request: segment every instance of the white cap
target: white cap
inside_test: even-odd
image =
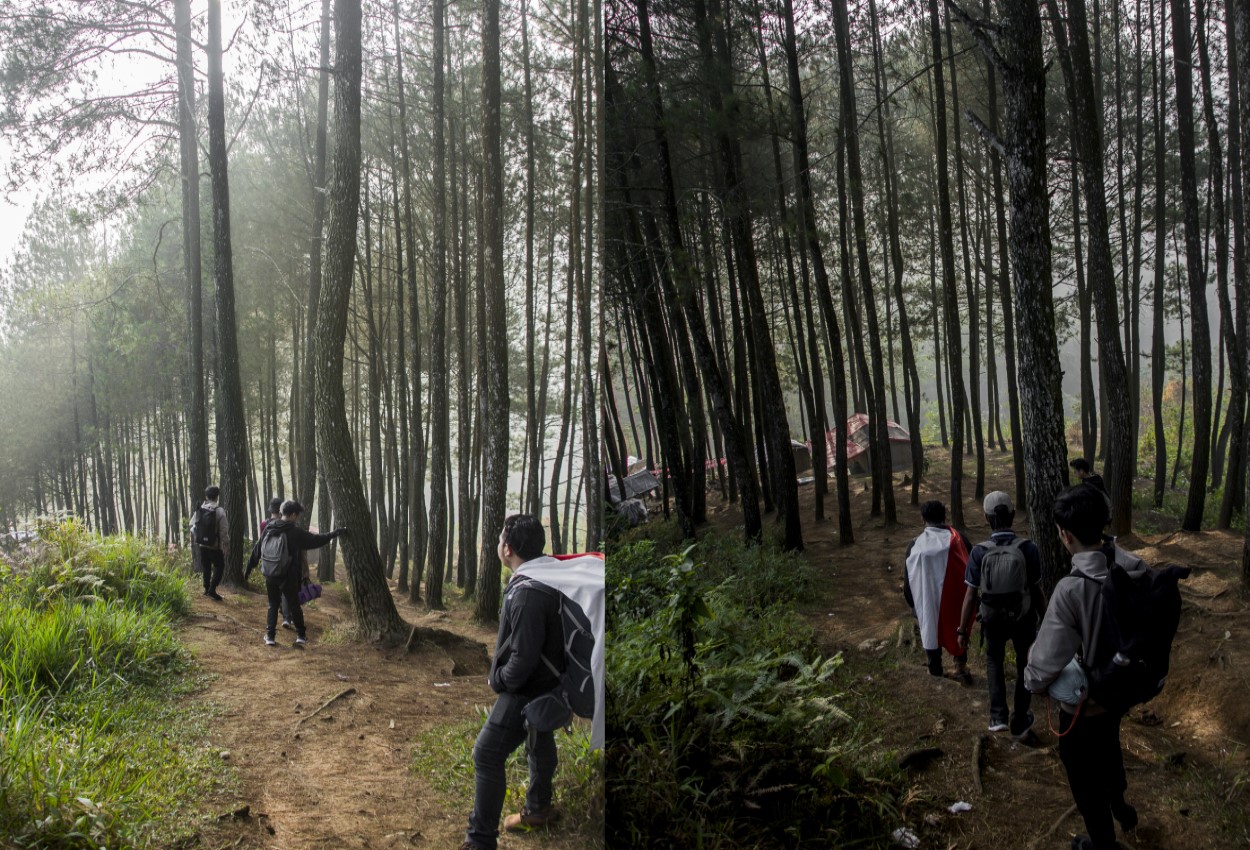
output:
[[[1014,513],[1014,507],[1008,494],[1002,491],[994,491],[986,495],[983,503],[983,507],[985,515],[990,516],[994,515],[998,507],[1003,506],[1008,513]]]

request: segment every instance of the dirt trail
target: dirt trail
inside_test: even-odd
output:
[[[807,553],[816,581],[806,613],[824,650],[845,652],[844,700],[861,714],[877,716],[883,747],[899,756],[925,747],[938,747],[943,755],[909,773],[911,788],[903,804],[904,821],[922,838],[922,847],[1061,850],[1084,825],[1074,811],[1053,735],[1047,727],[1045,698],[1032,699],[1043,747],[1033,749],[1015,744],[1006,733],[989,734],[984,654],[974,633],[970,662],[976,682],[969,688],[927,675],[911,615],[901,595],[905,549],[923,523],[909,502],[910,486],[896,489],[901,524],[891,529],[869,515],[870,495],[854,482],[855,544],[846,548],[838,545],[836,503],[829,499],[826,522],[813,524],[811,486],[801,489]],[[1173,653],[1171,675],[1163,695],[1126,717],[1122,733],[1131,802],[1138,807],[1142,824],[1123,844],[1137,850],[1213,850],[1250,845],[1250,643],[1250,611],[1239,581],[1240,535],[1212,531],[1122,538],[1121,543],[1153,564],[1176,562],[1196,568],[1183,587],[1185,606]],[[985,489],[1013,491],[1009,455],[994,454]],[[975,544],[990,534],[979,505],[970,498],[964,508],[968,535]],[[947,481],[934,478],[922,485],[921,500],[947,497]],[[972,761],[979,742],[982,749],[981,792],[977,792]],[[734,510],[718,508],[715,523],[736,524]],[[951,814],[946,809],[959,800],[973,804],[970,812]],[[942,453],[929,448],[931,469],[944,468]],[[1017,530],[1029,534],[1024,511],[1017,512]],[[1008,660],[1008,690],[1014,685],[1014,664]]]
[[[197,595],[182,636],[210,680],[205,691],[194,697],[221,707],[209,739],[237,771],[239,787],[210,802],[210,811],[224,817],[208,820],[200,831],[199,848],[274,848],[278,850],[357,848],[458,847],[469,811],[449,808],[425,780],[409,769],[418,733],[430,728],[476,717],[474,706],[491,706],[495,697],[486,684],[487,648],[493,649],[494,633],[477,626],[464,608],[430,614],[399,599],[400,615],[419,626],[433,626],[465,637],[464,645],[444,647],[418,641],[411,654],[400,648],[384,650],[355,643],[346,631],[353,616],[345,587],[327,585],[327,594],[305,609],[310,644],[304,651],[293,647],[294,632],[279,629],[277,649],[262,644],[266,602],[260,593],[223,591],[223,603]],[[555,831],[550,836],[502,837],[501,847],[574,847]],[[246,816],[229,816],[246,805]],[[471,773],[471,763],[460,766]]]

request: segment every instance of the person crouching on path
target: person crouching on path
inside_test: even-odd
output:
[[[1057,583],[1033,646],[1025,672],[1025,685],[1034,693],[1045,692],[1074,658],[1091,659],[1097,657],[1100,621],[1104,615],[1102,584],[1111,576],[1102,531],[1109,520],[1109,503],[1096,488],[1080,484],[1061,491],[1054,504],[1053,515],[1061,542],[1072,555],[1072,572]],[[1113,817],[1127,831],[1137,827],[1137,811],[1125,801],[1127,782],[1120,739],[1122,713],[1109,711],[1087,697],[1077,705],[1061,704],[1059,727],[1059,753],[1067,775],[1072,794],[1089,834],[1074,837],[1071,850],[1116,850]],[[1115,546],[1110,557],[1134,579],[1150,569],[1138,558]]]
[[[963,575],[970,546],[966,537],[946,524],[946,508],[941,501],[927,501],[921,507],[921,515],[926,524],[924,529],[907,548],[903,590],[905,599],[914,612],[918,622],[929,673],[935,676],[943,676],[942,655],[943,597],[948,574],[953,569],[957,569],[961,588]],[[949,623],[950,633],[947,648],[954,655],[955,667],[953,677],[965,685],[971,684],[972,678],[966,664],[967,656],[966,649],[957,654],[953,651],[957,614],[952,612]]]
[[[474,804],[461,850],[496,850],[499,824],[507,788],[504,764],[515,749],[525,742],[529,771],[529,785],[523,810],[506,818],[504,828],[514,832],[544,826],[559,819],[559,811],[552,806],[552,784],[558,761],[554,731],[527,730],[523,711],[530,700],[555,688],[560,679],[542,659],[564,659],[563,628],[557,598],[513,577],[505,590],[496,647],[488,682],[499,696],[474,745],[475,789]],[[533,515],[515,514],[506,518],[498,543],[499,559],[514,572],[520,565],[542,555],[546,540],[541,522]]]
[[[1025,686],[1024,671],[1041,613],[1046,607],[1040,586],[1041,574],[1040,552],[1032,541],[1016,535],[1012,529],[1015,513],[1011,499],[1004,491],[994,491],[984,498],[983,509],[992,533],[989,540],[972,547],[965,576],[966,590],[960,620],[959,645],[966,650],[978,600],[980,601],[981,631],[985,645],[990,715],[989,732],[1010,731],[1013,737],[1031,745],[1037,744],[1037,736],[1032,730],[1034,716],[1030,709],[1031,695]],[[1005,650],[1008,640],[1013,644],[1017,669],[1012,710],[1009,716],[1004,670]]]
[[[284,598],[296,630],[295,647],[302,648],[307,644],[305,624],[302,609],[298,596],[303,575],[303,554],[306,550],[319,548],[347,533],[347,528],[340,528],[325,534],[314,534],[300,527],[298,523],[304,510],[300,504],[292,499],[282,504],[280,519],[269,521],[262,539],[276,535],[285,535],[288,560],[285,571],[277,578],[266,577],[268,608],[265,641],[266,646],[276,646],[276,628],[280,604]]]

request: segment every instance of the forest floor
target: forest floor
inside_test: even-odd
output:
[[[460,636],[464,641],[416,642],[412,651],[379,648],[359,643],[351,636],[352,608],[346,587],[326,584],[324,596],[305,608],[309,645],[303,650],[293,647],[295,632],[279,629],[276,649],[262,644],[267,603],[262,593],[224,589],[222,603],[197,595],[182,636],[206,677],[206,688],[194,697],[217,710],[208,738],[231,768],[235,781],[204,804],[208,813],[196,837],[180,847],[309,850],[460,847],[472,801],[471,743],[495,697],[485,682],[496,633],[473,620],[471,608],[452,590],[448,611],[434,612],[408,602],[406,594],[394,593],[401,616],[411,624]],[[585,850],[589,844],[573,825],[528,835],[501,834],[501,850]],[[413,769],[414,759],[444,764],[449,775],[435,776]],[[561,770],[569,770],[561,743]],[[516,756],[524,770],[523,747]]]
[[[883,750],[901,755],[926,747],[939,747],[943,755],[908,775],[909,789],[902,802],[902,818],[928,848],[1067,850],[1072,835],[1085,831],[1072,802],[1042,697],[1032,700],[1042,745],[1035,749],[1014,743],[1008,733],[989,733],[984,651],[975,632],[968,662],[975,678],[971,687],[927,675],[912,616],[901,594],[905,549],[922,525],[917,508],[909,504],[910,485],[896,487],[900,525],[887,529],[881,519],[870,517],[870,496],[863,481],[855,480],[855,543],[839,546],[835,498],[826,501],[827,520],[813,524],[813,487],[801,487],[806,552],[815,580],[803,612],[815,628],[822,650],[844,653],[840,703],[855,718],[866,719]],[[1240,582],[1241,534],[1215,531],[1120,537],[1119,543],[1152,564],[1172,562],[1194,567],[1192,577],[1182,584],[1184,607],[1166,690],[1154,701],[1129,713],[1121,731],[1131,801],[1140,813],[1140,826],[1122,839],[1124,847],[1139,850],[1211,850],[1250,846],[1250,609]],[[1014,492],[1010,455],[991,453],[987,465],[986,490]],[[979,505],[970,498],[964,508],[968,535],[975,545],[990,534]],[[921,501],[949,496],[949,480],[935,476],[922,482]],[[735,507],[710,505],[712,523],[724,526],[741,524]],[[980,740],[983,753],[980,793],[976,789],[972,758]],[[945,452],[927,449],[931,469],[947,468]],[[1017,512],[1017,531],[1030,535],[1026,512]],[[953,815],[947,808],[960,800],[971,804],[972,810]],[[966,461],[964,493],[972,494],[971,465]],[[1149,517],[1145,524],[1167,529],[1167,517]],[[1008,646],[1008,690],[1012,689],[1015,669]]]

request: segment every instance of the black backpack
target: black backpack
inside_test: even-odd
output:
[[[287,541],[287,535],[279,531],[267,530],[261,541],[260,548],[260,561],[262,575],[268,580],[279,581],[285,577],[292,561]]]
[[[218,548],[218,536],[217,507],[202,506],[197,508],[192,530],[194,542],[200,547],[211,548]]]
[[[1178,582],[1190,576],[1190,568],[1169,564],[1157,570],[1150,569],[1135,579],[1120,565],[1111,562],[1108,578],[1100,583],[1099,597],[1102,613],[1093,658],[1084,659],[1090,698],[1111,712],[1123,713],[1134,706],[1148,701],[1161,692],[1168,676],[1170,649],[1179,624],[1181,604]],[[1083,575],[1086,580],[1098,581]]]
[[[563,636],[564,669],[560,670],[551,659],[541,655],[543,663],[560,680],[554,689],[531,700],[523,710],[528,724],[540,731],[550,731],[568,724],[573,713],[584,718],[593,718],[596,704],[596,691],[591,660],[595,639],[589,619],[581,608],[560,591],[534,579],[523,579],[520,587],[532,588],[557,596]],[[501,657],[512,641],[510,635],[496,652],[496,658]]]
[[[996,541],[992,539],[982,544],[984,553],[981,560],[980,609],[982,622],[987,625],[1023,621],[1031,612],[1031,601],[1028,577],[1027,562],[1021,546],[1027,539],[1017,536],[1008,541]]]

